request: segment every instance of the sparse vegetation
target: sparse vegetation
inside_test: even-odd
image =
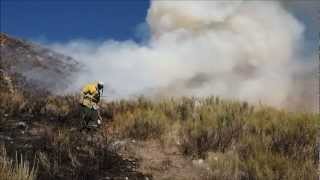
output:
[[[264,106],[256,107],[244,103],[222,100],[218,97],[166,99],[154,101],[142,97],[135,100],[103,102],[102,107],[102,116],[107,123],[95,134],[99,136],[79,132],[77,128],[79,124],[79,110],[77,96],[56,96],[45,94],[34,94],[17,90],[10,92],[3,88],[0,92],[0,129],[1,135],[16,136],[15,142],[11,145],[9,140],[0,140],[10,151],[24,154],[24,161],[17,161],[18,164],[12,162],[9,158],[14,158],[14,154],[2,155],[0,179],[12,176],[13,172],[18,172],[28,179],[33,179],[37,176],[41,179],[68,179],[95,178],[109,176],[113,173],[124,174],[119,169],[126,169],[121,166],[125,161],[114,152],[107,149],[111,139],[131,138],[143,141],[152,139],[160,141],[164,148],[168,146],[177,146],[186,158],[203,159],[211,170],[207,179],[314,179],[318,178],[317,165],[318,161],[316,141],[320,120],[319,114],[296,112],[288,112]],[[30,143],[31,147],[20,147],[18,136],[26,136],[26,134],[18,134],[21,130],[10,132],[13,127],[12,122],[16,122],[21,119],[32,127],[28,133],[31,138],[23,141]],[[33,162],[35,156],[38,163],[39,169],[24,162]],[[91,138],[96,138],[93,143]],[[91,140],[87,140],[89,136]]]

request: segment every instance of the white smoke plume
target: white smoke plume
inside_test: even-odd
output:
[[[303,40],[304,26],[286,10],[282,6],[280,2],[272,1],[167,1],[163,0],[151,2],[146,21],[150,28],[151,36],[146,43],[141,44],[130,40],[126,41],[118,41],[108,40],[102,43],[98,43],[87,41],[73,41],[66,44],[51,44],[52,49],[73,57],[83,63],[88,71],[79,75],[74,87],[78,90],[84,83],[100,79],[106,83],[107,95],[116,98],[127,98],[134,94],[152,94],[170,96],[205,96],[214,95],[232,99],[237,99],[255,103],[260,102],[278,107],[284,107],[291,103],[301,101],[294,95],[304,92],[297,84],[294,74],[300,71],[306,71],[310,67],[301,62],[300,45]],[[294,87],[300,90],[293,91]]]

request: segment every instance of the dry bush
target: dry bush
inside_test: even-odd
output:
[[[242,125],[246,115],[252,111],[252,107],[248,107],[246,103],[241,104],[236,102],[226,102],[222,101],[217,98],[210,98],[204,100],[199,103],[202,105],[194,109],[193,116],[188,118],[186,121],[182,122],[180,134],[181,139],[182,143],[182,149],[184,153],[202,157],[210,150],[220,151],[224,152],[232,143],[236,142],[242,131]]]
[[[30,166],[29,162],[24,160],[21,154],[20,159],[16,153],[16,158],[14,162],[7,154],[5,147],[2,144],[1,148],[0,161],[0,179],[5,180],[35,180],[37,177],[37,171],[38,171],[36,163],[33,164],[33,166]]]
[[[153,102],[144,98],[134,101],[129,101],[113,102],[108,108],[115,112],[112,125],[115,130],[121,135],[127,137],[143,139],[151,138],[163,141],[174,141],[185,155],[197,158],[207,158],[212,169],[212,179],[314,179],[317,175],[317,161],[316,138],[319,127],[320,119],[319,115],[308,113],[288,112],[264,106],[255,108],[246,103],[242,103],[230,101],[225,101],[215,97],[201,99],[193,98],[170,99]],[[212,161],[212,154],[218,155],[223,161]],[[219,169],[228,169],[227,173]],[[208,156],[208,152],[211,152],[211,156]]]
[[[246,175],[244,171],[243,171],[245,164],[241,161],[239,156],[236,152],[232,151],[227,151],[229,152],[221,153],[217,152],[217,153],[210,152],[208,153],[207,162],[212,171],[210,175],[210,179],[217,179],[232,180],[236,180],[245,179]]]
[[[17,92],[11,92],[13,93],[7,92],[0,92],[1,102],[0,100],[0,105],[1,113],[10,115],[19,113],[22,108],[23,108],[25,104],[25,100],[22,94],[21,94]]]

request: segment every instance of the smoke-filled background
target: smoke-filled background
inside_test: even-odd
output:
[[[207,96],[211,95],[220,96],[224,98],[242,100],[254,103],[261,103],[280,107],[316,109],[316,61],[312,59],[317,55],[303,53],[305,27],[289,12],[281,2],[271,1],[152,1],[149,8],[145,23],[140,25],[149,31],[141,32],[145,40],[138,43],[132,40],[124,41],[107,40],[103,42],[96,42],[85,40],[75,40],[64,44],[58,43],[48,45],[57,51],[73,57],[85,65],[86,71],[79,74],[70,90],[78,91],[83,84],[91,81],[100,80],[106,83],[106,95],[110,98],[126,98],[140,94],[159,97],[164,96]]]

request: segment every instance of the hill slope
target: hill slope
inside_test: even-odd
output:
[[[319,160],[317,146],[320,118],[319,114],[280,111],[271,107],[257,106],[252,106],[245,102],[226,101],[217,97],[165,99],[154,101],[141,97],[134,100],[126,100],[106,102],[101,102],[101,113],[103,120],[103,125],[99,130],[90,132],[80,131],[78,97],[69,95],[63,96],[58,96],[46,91],[67,85],[70,79],[63,76],[71,78],[80,66],[71,59],[20,40],[14,39],[1,34],[0,89],[0,179],[138,179],[291,179],[317,179],[319,174],[317,165]]]
[[[2,71],[6,72],[8,76],[17,75],[17,74],[21,77],[17,84],[17,85],[22,86],[28,86],[34,88],[36,87],[48,90],[53,92],[57,90],[65,88],[72,82],[73,78],[80,69],[81,65],[76,61],[70,57],[68,57],[27,41],[22,40],[11,37],[3,33],[0,33],[0,48],[1,58],[0,62]]]
[[[176,100],[170,99],[155,102],[142,98],[136,100],[105,102],[101,104],[101,112],[103,119],[103,126],[96,132],[81,132],[79,128],[79,115],[78,98],[74,96],[54,96],[50,95],[36,96],[16,89],[10,93],[0,90],[0,143],[8,153],[0,153],[0,159],[15,159],[16,153],[23,156],[24,162],[30,162],[30,169],[35,161],[39,170],[35,172],[37,179],[181,179],[311,179],[317,179],[318,175],[317,167],[318,157],[316,142],[320,119],[319,115],[279,111],[269,107],[253,107],[245,103],[225,101],[218,98],[210,97],[202,99],[185,98]],[[8,172],[0,161],[0,177],[4,177],[3,172]],[[14,166],[21,170],[22,166]]]

